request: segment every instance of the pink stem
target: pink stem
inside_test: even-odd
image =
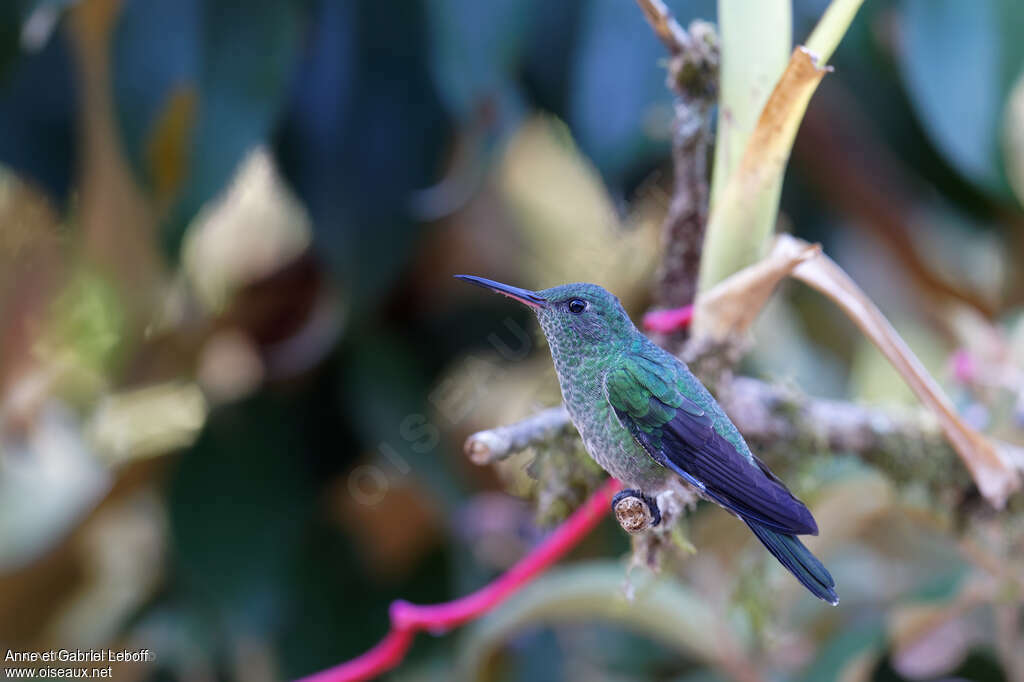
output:
[[[376,645],[362,655],[333,667],[302,679],[297,682],[334,682],[366,680],[379,675],[394,667],[405,657],[415,634],[415,630],[400,630],[393,627],[388,634]]]
[[[650,311],[644,315],[642,322],[643,327],[647,330],[668,334],[685,328],[692,322],[693,312],[693,305],[688,305],[678,308]]]
[[[470,594],[450,602],[427,606],[415,605],[402,600],[394,601],[390,608],[391,630],[381,642],[359,657],[303,679],[298,682],[354,682],[375,677],[396,666],[404,657],[416,632],[425,630],[433,634],[440,634],[456,626],[476,618],[497,606],[522,586],[565,555],[585,537],[609,511],[611,498],[622,486],[616,479],[608,479],[588,500],[531,552],[493,582]]]

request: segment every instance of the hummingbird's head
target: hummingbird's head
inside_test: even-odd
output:
[[[532,308],[536,314],[553,352],[581,352],[591,348],[606,348],[621,340],[629,339],[636,330],[617,297],[598,285],[586,283],[567,284],[536,292],[469,275],[456,275],[456,277],[512,298]]]

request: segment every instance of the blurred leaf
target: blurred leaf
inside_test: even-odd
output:
[[[165,114],[166,105],[172,101],[176,91],[197,90],[201,63],[200,10],[198,0],[182,0],[176,3],[158,3],[130,0],[122,8],[112,38],[114,97],[121,132],[129,157],[149,182],[153,183],[146,157],[147,137]],[[154,41],[158,41],[159,49],[153,49]]]
[[[842,676],[854,666],[876,659],[885,643],[885,626],[878,618],[853,628],[843,629],[823,645],[812,665],[806,670],[800,679],[804,682],[817,682],[821,680],[834,680],[849,679]],[[865,675],[854,679],[868,679]]]
[[[665,85],[665,70],[660,64],[667,60],[667,53],[645,20],[642,11],[635,3],[618,0],[590,0],[584,8],[572,70],[571,96],[567,120],[580,147],[591,159],[613,190],[618,189],[633,175],[647,171],[668,153],[672,112],[670,95]],[[672,3],[678,20],[685,26],[691,18],[714,18],[714,5],[708,0],[694,0],[683,3]]]
[[[121,464],[133,460],[163,454],[189,446],[193,443],[206,417],[208,408],[202,392],[197,385],[180,381],[173,381],[107,395],[98,404],[87,427],[89,437],[109,464]]]
[[[22,53],[37,52],[47,44],[57,26],[63,11],[79,0],[7,0],[0,4],[0,81],[5,77],[8,66]]]
[[[43,406],[30,432],[17,439],[4,438],[0,444],[0,570],[7,574],[37,559],[68,534],[103,497],[112,486],[112,478],[83,437],[80,424],[67,407],[54,401]]]
[[[193,86],[183,85],[170,92],[165,105],[153,125],[152,132],[149,136],[146,152],[146,166],[150,173],[158,207],[166,206],[177,194],[186,181],[186,173],[190,157],[188,151],[195,122],[198,96]]]
[[[391,2],[334,2],[322,0],[315,5],[303,57],[281,128],[276,136],[275,149],[282,172],[305,203],[313,222],[315,241],[328,264],[353,292],[352,305],[365,310],[390,282],[411,252],[417,227],[411,212],[412,193],[433,183],[446,135],[442,109],[427,73],[425,23],[421,3],[410,0]]]
[[[727,671],[744,641],[741,632],[726,621],[699,595],[672,579],[656,579],[646,571],[635,570],[626,575],[622,563],[611,561],[594,561],[557,568],[531,582],[504,604],[472,626],[461,645],[460,669],[465,679],[478,679],[479,672],[493,653],[512,637],[527,628],[542,625],[603,620],[642,632],[672,646],[681,652]]]
[[[432,494],[432,501],[447,508],[448,515],[455,512],[453,507],[464,496],[449,453],[455,452],[457,458],[462,459],[460,449],[448,447],[442,440],[439,426],[449,426],[444,423],[436,424],[426,415],[432,413],[427,401],[435,401],[441,389],[431,390],[426,373],[419,363],[415,350],[403,344],[400,339],[364,331],[353,345],[342,389],[342,397],[353,428],[367,449],[375,454],[383,475],[413,476],[426,484]]]
[[[596,281],[623,297],[629,306],[629,293],[649,278],[657,260],[659,223],[653,216],[654,210],[644,211],[634,226],[623,225],[618,221],[614,206],[605,186],[574,144],[563,124],[548,117],[533,119],[521,127],[509,141],[497,172],[503,197],[518,220],[527,249],[520,259],[525,264],[529,278],[525,285],[541,287],[564,281]]]
[[[167,548],[165,508],[161,499],[148,488],[127,494],[109,496],[78,528],[71,541],[78,549],[82,564],[80,569],[86,578],[75,586],[49,625],[48,631],[55,641],[89,642],[95,645],[118,638],[126,624],[164,583]]]
[[[268,0],[240,4],[223,0],[208,2],[153,3],[137,1],[127,3],[120,15],[113,40],[115,102],[128,154],[156,194],[161,207],[167,207],[164,241],[176,259],[185,228],[203,204],[223,189],[247,151],[266,141],[281,110],[297,56],[300,25],[304,16],[305,2],[281,3]]]
[[[567,119],[567,108],[572,94],[570,85],[573,63],[573,56],[582,28],[580,23],[589,0],[565,0],[555,3],[546,3],[542,12],[536,12],[532,18],[528,44],[523,57],[523,77],[524,85],[533,102],[540,108],[551,112],[563,120]]]
[[[950,674],[953,680],[970,680],[974,682],[1007,682],[1011,679],[1003,668],[995,652],[985,647],[980,647],[971,651],[959,667]]]
[[[232,180],[219,196],[208,203],[190,227],[182,255],[183,267],[198,298],[212,310],[221,310],[232,301],[239,303],[247,287],[292,267],[308,248],[311,240],[311,229],[305,209],[282,178],[269,149],[262,146],[246,155]],[[288,350],[281,346],[282,355]]]
[[[125,316],[117,291],[107,279],[97,272],[84,269],[75,274],[52,304],[50,324],[37,343],[36,353],[64,367],[66,371],[80,371],[101,376],[112,366],[124,336]]]
[[[1017,0],[979,0],[967,3],[956,0],[904,0],[902,21],[903,45],[901,66],[911,101],[934,143],[957,170],[978,186],[1004,199],[1010,196],[1000,148],[1003,115],[1012,86],[1024,70],[1024,5]]]
[[[169,492],[171,528],[182,578],[194,597],[235,630],[258,633],[280,621],[287,605],[285,588],[302,540],[301,530],[310,518],[314,495],[302,458],[295,455],[304,451],[302,416],[290,408],[289,400],[262,395],[214,414],[194,446],[181,458]]]
[[[910,599],[922,602],[939,602],[950,601],[953,596],[962,590],[962,585],[969,574],[968,564],[964,563],[959,564],[951,563],[941,570],[934,573],[916,589],[906,596]]]
[[[425,221],[448,215],[462,206],[479,190],[488,168],[506,136],[516,129],[526,114],[526,106],[519,82],[525,47],[533,20],[547,13],[534,11],[536,0],[500,0],[484,3],[467,0],[437,0],[424,4],[430,30],[428,50],[433,81],[449,113],[460,123],[459,136],[442,180],[416,193],[411,207],[416,216]]]
[[[77,154],[74,137],[77,121],[77,85],[67,38],[63,31],[58,31],[39,52],[22,53],[10,60],[6,67],[0,62],[0,144],[0,160],[45,189],[57,203],[63,205],[67,198]],[[0,40],[14,40],[16,46],[18,37],[0,35]],[[9,17],[0,16],[0,24],[8,26]]]
[[[5,78],[8,66],[16,59],[19,53],[20,26],[22,19],[17,2],[5,2],[0,4],[0,79]]]
[[[1022,73],[1009,93],[1003,125],[1007,177],[1019,203],[1024,204],[1024,73]]]
[[[932,602],[925,604],[901,604],[887,613],[890,647],[890,659],[896,669],[914,679],[934,678],[950,672],[966,658],[969,649],[978,636],[977,615],[972,613],[987,596],[979,599],[978,589],[971,590],[969,583],[963,592],[947,602]]]
[[[483,3],[472,0],[433,0],[425,4],[431,35],[432,71],[442,97],[452,113],[463,119],[469,118],[485,100],[499,101],[502,92],[514,85],[530,23],[535,14],[536,0],[495,0]]]

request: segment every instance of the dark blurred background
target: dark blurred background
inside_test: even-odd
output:
[[[528,313],[451,279],[461,271],[537,288],[581,280],[604,284],[637,316],[648,306],[671,179],[671,96],[665,85],[665,53],[635,3],[621,0],[270,1],[5,0],[0,18],[0,649],[150,648],[156,662],[115,666],[115,680],[275,680],[308,674],[363,652],[387,632],[390,601],[443,602],[478,588],[513,562],[582,498],[581,490],[545,488],[543,464],[526,453],[496,467],[473,467],[461,452],[468,433],[515,420],[560,400],[547,353]],[[1024,328],[1019,322],[1024,226],[1024,6],[1014,0],[867,0],[841,45],[803,123],[784,186],[782,228],[822,245],[877,302],[972,423],[1009,439],[1022,437]],[[685,523],[697,554],[679,553],[657,584],[684,608],[657,623],[560,606],[558,582],[539,582],[527,601],[443,637],[420,636],[393,680],[717,680],[731,677],[705,655],[707,633],[727,628],[741,648],[730,655],[758,660],[777,680],[1013,679],[1005,657],[1020,641],[1020,594],[981,575],[932,508],[853,457],[823,455],[781,473],[812,506],[825,535],[815,545],[843,588],[839,610],[814,603],[721,511],[703,505]],[[842,315],[817,293],[786,287],[759,320],[744,370],[819,395],[897,406],[917,404],[899,376]],[[570,584],[621,602],[630,541],[608,520],[572,554]],[[802,42],[828,3],[795,0],[792,37]],[[669,1],[680,22],[717,18],[712,0]],[[976,365],[996,356],[998,371],[956,375],[949,360],[969,351]]]

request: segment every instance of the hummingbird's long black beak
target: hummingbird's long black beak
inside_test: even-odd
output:
[[[455,275],[456,278],[466,281],[514,299],[529,306],[536,308],[543,308],[547,306],[547,300],[532,291],[512,286],[481,277],[466,275]]]

